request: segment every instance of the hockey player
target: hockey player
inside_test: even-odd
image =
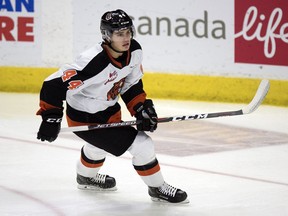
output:
[[[118,100],[120,95],[132,116],[135,116],[137,120],[142,120],[141,124],[137,125],[137,130],[133,127],[106,128],[98,130],[75,132],[76,135],[85,141],[77,167],[77,181],[79,189],[94,190],[116,190],[116,182],[114,178],[108,175],[99,174],[98,172],[104,163],[107,152],[118,157],[128,150],[133,157],[132,161],[134,168],[148,187],[148,192],[153,201],[164,201],[174,203],[188,202],[186,192],[167,184],[164,180],[155,154],[153,141],[144,131],[153,132],[157,127],[157,115],[152,100],[146,98],[146,94],[143,89],[142,78],[143,74],[142,67],[142,49],[138,42],[134,40],[135,30],[131,19],[123,10],[108,11],[102,16],[100,29],[103,41],[84,52],[71,64],[65,64],[56,72],[44,80],[40,94],[40,108],[36,115],[42,115],[42,120],[37,137],[42,141],[54,141],[59,134],[63,112],[63,101],[66,101],[66,118],[69,126],[75,126],[117,122],[121,122],[121,112]]]

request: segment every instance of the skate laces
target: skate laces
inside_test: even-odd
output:
[[[166,195],[170,196],[175,197],[176,191],[177,193],[177,188],[174,187],[170,185],[165,182],[164,183],[164,184],[158,188],[160,192],[164,194],[165,195]]]
[[[106,175],[101,174],[97,173],[95,177],[91,178],[92,181],[96,183],[100,183],[104,184],[105,182]]]

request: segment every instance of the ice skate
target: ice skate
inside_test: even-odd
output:
[[[117,190],[115,178],[111,177],[108,175],[99,174],[97,173],[95,177],[85,177],[78,174],[77,173],[77,178],[78,188],[83,190],[102,191],[113,191]]]
[[[186,192],[172,186],[171,186],[165,182],[159,187],[148,187],[148,192],[151,197],[152,200],[158,202],[178,203],[189,203],[189,201],[187,198],[187,194]]]

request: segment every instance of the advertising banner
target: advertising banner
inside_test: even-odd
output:
[[[41,45],[42,41],[41,34],[41,1],[27,0],[1,0],[0,5],[0,65],[20,65],[24,66],[35,65],[41,65]]]
[[[133,19],[137,31],[136,39],[141,43],[144,53],[144,70],[168,73],[179,73],[244,77],[257,77],[281,79],[288,79],[288,20],[287,16],[288,0],[275,1],[263,0],[219,0],[215,1],[207,0],[188,0],[168,1],[160,0],[156,2],[151,0],[141,1],[124,0],[120,2],[115,0],[101,1],[86,0],[84,4],[74,0],[74,54],[101,40],[99,27],[101,15],[106,11],[120,8],[126,11]]]
[[[236,38],[235,43],[235,62],[244,63],[278,65],[288,66],[288,0],[282,0],[275,1],[267,0],[261,0],[245,1],[235,0],[235,34]]]
[[[182,0],[172,1],[160,0],[156,1],[152,0],[139,1],[127,0],[87,0],[83,1],[75,0],[48,1],[24,0],[1,0],[0,5],[0,65],[59,67],[62,63],[71,62],[76,55],[93,45],[102,41],[100,30],[100,19],[104,12],[120,8],[127,12],[133,20],[136,30],[136,39],[141,45],[144,52],[143,66],[145,71],[165,73],[174,73],[204,75],[281,79],[288,79],[288,0],[273,1],[267,0]]]

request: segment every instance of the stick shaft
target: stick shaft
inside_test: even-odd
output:
[[[264,99],[268,92],[269,88],[270,85],[269,80],[262,80],[260,84],[254,97],[250,103],[242,109],[233,111],[222,112],[206,113],[187,115],[177,116],[158,118],[158,123],[162,123],[179,121],[192,120],[212,118],[228,116],[233,116],[247,114],[254,112],[260,105]],[[117,123],[111,123],[92,125],[79,126],[73,127],[63,128],[62,127],[61,132],[70,132],[85,131],[98,129],[109,128],[121,127],[130,126],[134,126],[142,122],[138,120],[134,120],[132,121],[125,121]]]

